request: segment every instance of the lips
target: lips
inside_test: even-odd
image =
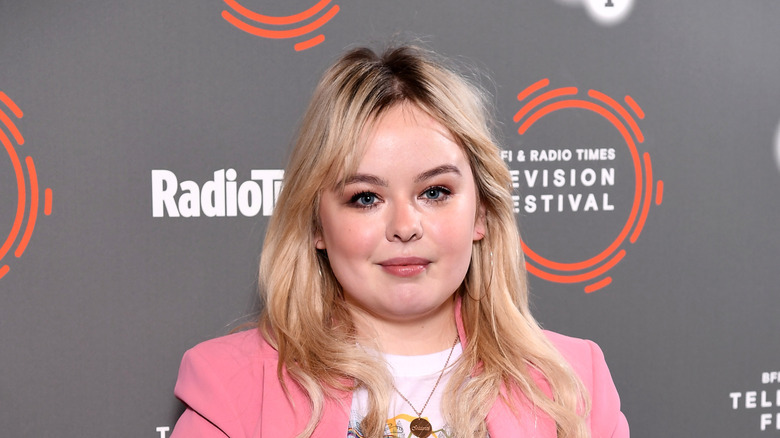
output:
[[[427,259],[415,257],[400,257],[386,260],[378,263],[384,271],[392,275],[400,277],[413,277],[425,271],[431,261]]]

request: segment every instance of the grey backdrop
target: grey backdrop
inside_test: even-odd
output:
[[[0,262],[0,311],[0,435],[11,437],[165,437],[184,407],[171,394],[182,352],[200,341],[226,333],[255,313],[256,266],[268,217],[261,213],[252,217],[153,217],[152,170],[167,170],[202,187],[221,169],[235,169],[239,185],[250,179],[251,170],[283,169],[289,144],[309,96],[322,70],[348,46],[386,41],[395,34],[420,36],[435,50],[481,69],[493,80],[483,82],[494,95],[498,128],[507,150],[614,148],[615,159],[601,162],[508,163],[515,170],[614,168],[616,183],[607,187],[531,187],[520,178],[519,194],[607,193],[614,211],[519,212],[525,241],[542,256],[570,264],[603,251],[626,220],[636,184],[626,143],[605,119],[585,109],[567,109],[543,117],[522,137],[512,117],[522,106],[516,95],[542,78],[550,81],[549,89],[576,86],[581,96],[594,89],[625,105],[624,96],[631,95],[646,114],[638,123],[646,140],[637,149],[652,156],[653,179],[664,183],[662,203],[651,203],[644,228],[635,243],[624,242],[625,257],[607,273],[612,283],[590,294],[583,291],[590,282],[561,283],[530,276],[534,310],[546,328],[597,341],[606,353],[634,437],[780,437],[780,385],[770,372],[780,371],[778,302],[780,218],[780,70],[780,3],[774,0],[604,1],[374,1],[334,0],[309,20],[293,25],[266,25],[243,18],[221,0],[49,1],[0,1],[0,90],[23,111],[20,118],[4,103],[0,108],[7,118],[0,129],[8,139],[0,156],[0,244],[12,245]],[[321,18],[336,4],[338,13],[316,31],[290,39],[270,39],[240,30],[221,17],[225,10],[258,29],[289,30]],[[270,16],[288,16],[311,8],[315,0],[241,0],[243,7]],[[31,216],[31,175],[24,160],[33,157],[39,186],[37,221],[24,254],[14,255]],[[25,184],[25,214],[18,234],[12,232],[20,199],[12,155],[20,157]],[[625,11],[621,19],[606,25],[597,15],[610,13],[606,3]],[[322,33],[324,42],[296,52],[295,44]],[[52,214],[44,214],[44,188],[52,188]],[[14,137],[11,126],[17,127],[25,143]]]

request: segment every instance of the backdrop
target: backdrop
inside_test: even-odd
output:
[[[268,219],[282,181],[289,144],[318,76],[345,48],[417,36],[435,50],[483,72],[480,81],[493,93],[497,126],[517,188],[516,204],[530,275],[533,308],[545,328],[597,341],[604,349],[634,437],[780,437],[780,363],[778,301],[780,238],[780,3],[774,0],[652,0],[423,1],[291,0],[0,1],[0,370],[0,435],[12,437],[167,437],[183,407],[172,393],[182,352],[199,342],[223,334],[255,315],[257,263]]]

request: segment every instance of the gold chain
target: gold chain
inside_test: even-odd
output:
[[[394,384],[391,384],[393,388],[398,394],[413,410],[417,414],[418,418],[422,418],[422,414],[430,401],[434,392],[441,380],[446,370],[452,355],[455,347],[459,341],[459,337],[457,334],[456,337],[443,368],[424,405],[422,409],[418,412],[411,402],[398,390]]]

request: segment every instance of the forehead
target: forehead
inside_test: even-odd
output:
[[[390,108],[374,120],[361,135],[360,142],[361,156],[357,164],[356,173],[366,167],[393,168],[401,165],[405,167],[421,165],[448,163],[467,166],[468,161],[463,149],[447,127],[414,104],[400,104]]]

